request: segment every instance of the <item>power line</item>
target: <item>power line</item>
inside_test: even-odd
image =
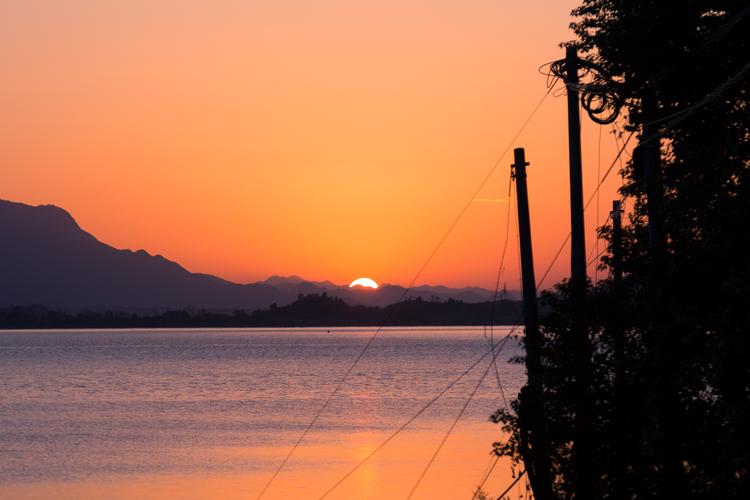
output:
[[[407,500],[411,498],[441,450],[447,440],[460,419],[476,393],[492,365],[490,365],[480,379],[477,385],[467,399],[464,405],[457,415],[441,441],[438,447],[428,462],[408,496]],[[548,266],[542,278],[537,286],[541,287],[550,270],[555,263],[561,252],[559,251]],[[496,356],[493,352],[493,361]],[[570,237],[570,233],[566,239],[566,241]]]
[[[739,81],[742,77],[750,68],[750,62],[747,62],[740,70],[719,85],[695,103],[683,109],[642,125],[646,126],[666,122],[662,127],[665,129],[670,129],[691,115],[696,110],[708,104],[716,99],[729,87]],[[648,143],[656,138],[661,137],[658,133],[641,141],[641,145]]]
[[[515,486],[526,473],[525,469],[524,471],[520,473],[518,477],[498,496],[498,500],[502,500],[505,495]]]
[[[509,242],[510,224],[511,207],[513,203],[512,192],[512,173],[508,180],[508,201],[506,209],[505,237],[497,274],[494,295],[490,310],[490,345],[494,345],[494,318],[495,306],[497,299],[501,276],[503,272],[505,259]],[[503,390],[498,368],[494,357],[493,356],[494,369],[497,383],[500,395],[507,410],[509,406]]]
[[[688,117],[693,112],[701,107],[706,105],[720,96],[720,94],[730,86],[738,81],[744,73],[750,69],[750,61],[734,75],[706,95],[703,99],[684,109],[648,123],[644,124],[644,126],[665,122],[662,128],[669,129]],[[585,205],[584,210],[588,207],[595,195],[597,202],[597,213],[598,215],[599,193],[599,188],[611,171],[618,160],[622,169],[621,155],[626,146],[634,134],[633,130],[624,142],[622,147],[603,177],[594,192]],[[641,145],[647,144],[656,138],[660,137],[660,134],[656,134],[641,141]],[[590,266],[593,262],[597,260],[608,250],[606,248],[593,259],[586,263],[586,267]],[[597,246],[593,248],[589,255],[589,258],[593,253],[595,248],[598,248],[598,237],[596,241]],[[742,12],[746,11],[750,12],[750,7]],[[600,140],[601,138],[601,128],[600,130]],[[617,143],[617,136],[615,140]]]
[[[406,297],[411,289],[457,225],[507,153],[535,115],[554,87],[553,85],[543,95],[506,147],[467,202],[460,211],[454,220],[402,294],[396,304],[401,303]],[[392,307],[384,321],[367,341],[358,355],[346,371],[332,391],[282,461],[256,498],[260,500],[268,489],[325,410],[348,378],[355,367],[369,348],[384,326],[391,318],[396,308]]]
[[[423,413],[442,397],[486,358],[489,354],[498,355],[492,353],[497,349],[502,349],[510,336],[517,330],[518,325],[514,325],[501,341],[496,344],[486,351],[455,379],[451,382],[438,394],[427,403],[367,455],[319,497],[319,499],[323,499],[336,489],[340,485],[393,439],[404,430]]]
[[[487,367],[483,374],[470,394],[459,412],[451,424],[440,443],[423,470],[410,492],[407,496],[407,500],[410,500],[414,494],[432,465],[460,419],[461,418],[492,367],[492,361]]]
[[[599,182],[599,183],[590,197],[584,206],[584,211],[585,211],[597,195],[602,185],[607,178],[622,155],[627,145],[633,137],[635,132],[631,131],[630,133],[619,150],[616,156],[607,169],[604,175]]]
[[[551,262],[554,263],[558,260],[561,254],[571,237],[571,232],[569,232],[558,249]],[[542,277],[542,282],[546,279],[549,273],[551,272],[552,266],[548,266],[548,267]]]
[[[663,129],[670,129],[688,117],[695,111],[715,100],[729,87],[737,82],[750,68],[750,62],[747,62],[740,70],[716,87],[700,100],[685,108],[655,120],[643,124],[643,127],[663,123]],[[750,5],[738,13],[710,38],[704,45],[708,45],[730,30],[750,12]],[[622,169],[621,154],[634,134],[632,130],[615,159],[612,163],[584,208],[588,207],[595,195],[597,202],[597,217],[598,219],[599,188],[611,171],[616,161],[619,161]],[[661,133],[657,133],[640,141],[641,145],[647,144],[657,138],[661,137]],[[605,249],[586,264],[587,268],[607,251]],[[664,76],[659,75],[657,81]],[[593,247],[589,257],[593,254]],[[599,138],[601,141],[601,128]],[[617,135],[614,139],[617,143]],[[598,237],[596,241],[598,249]]]
[[[750,5],[748,5],[736,14],[720,28],[706,41],[704,45],[707,46],[709,45],[728,32],[732,29],[743,19],[750,13]]]
[[[503,339],[488,350],[466,370],[401,426],[350,470],[324,493],[318,499],[323,499],[333,491],[381,449],[406,428],[423,413],[477,366],[485,357],[494,352],[495,347],[501,349],[494,356],[499,354],[510,337],[520,326],[517,320],[509,332],[505,335]],[[541,278],[537,283],[537,288],[541,288],[560,255],[565,245],[571,236],[569,232],[562,245],[545,270]]]
[[[318,499],[323,499],[333,491],[389,442],[405,429],[425,411],[437,401],[465,376],[471,371],[487,356],[492,353],[495,347],[501,350],[495,354],[495,356],[499,354],[510,337],[519,327],[519,321],[516,321],[509,332],[505,335],[501,341],[496,344],[487,351],[456,379],[452,382],[436,396],[372,451],[324,493]],[[563,247],[570,237],[569,233],[560,249],[548,265],[542,277],[537,283],[537,288],[541,288],[560,255]]]
[[[509,405],[503,389],[502,383],[500,377],[499,370],[496,361],[496,357],[493,357],[494,372],[495,372],[497,384],[500,396],[506,409],[509,409]],[[491,329],[490,346],[494,346],[494,335]]]
[[[476,393],[481,386],[489,371],[492,366],[492,364],[490,364],[467,399],[460,411],[455,418],[442,440],[425,467],[420,476],[407,497],[407,500],[411,498],[416,491],[419,485],[427,473],[439,453],[467,408],[473,399]],[[481,484],[482,486],[491,473],[500,457],[498,455],[495,461],[489,468]],[[496,356],[493,356],[493,363],[495,362]],[[477,490],[478,491],[481,486],[480,484]]]
[[[484,485],[489,478],[492,472],[496,466],[500,459],[500,455],[495,454],[491,459],[486,471],[483,473],[482,478],[480,482],[477,486],[471,500],[474,500],[479,493],[481,492]]]
[[[405,290],[397,302],[402,302],[423,272],[466,212],[473,201],[494,172],[502,159],[510,148],[512,144],[524,130],[550,92],[553,90],[556,81],[552,82],[547,91],[528,117],[501,156],[485,177],[470,199],[460,212]],[[331,394],[320,408],[295,444],[274,473],[257,498],[261,498],[270,486],[329,404],[332,399],[338,392],[348,378],[354,368],[362,358],[382,329],[384,325],[380,325],[338,383]],[[725,87],[736,81],[750,66],[750,62],[743,70],[727,82]],[[598,196],[599,189],[614,165],[614,161],[600,182],[594,194]],[[633,133],[630,135],[615,159],[617,161]],[[703,104],[697,103],[692,108],[694,109],[716,98],[717,94]],[[396,308],[393,308],[384,322],[386,324]],[[553,263],[558,259],[561,249],[553,259]],[[591,201],[591,198],[584,208],[585,211]],[[544,280],[549,272],[549,267],[543,278]],[[570,237],[570,233],[563,244],[564,245]],[[494,344],[489,352],[494,352]],[[682,112],[690,112],[689,108]],[[429,466],[424,470],[425,474]],[[723,91],[723,87],[718,90]],[[495,358],[493,353],[493,363]],[[471,400],[471,396],[466,404]]]
[[[694,111],[718,98],[727,88],[737,82],[750,68],[750,61],[737,72],[709,93],[702,99],[690,106],[654,121],[644,124],[645,125],[667,122],[663,127],[669,129],[688,117]],[[707,46],[736,26],[740,20],[750,14],[750,5],[748,5],[726,23],[712,36],[703,44]],[[627,139],[623,144],[616,157],[599,183],[593,194],[584,207],[584,212],[596,195],[597,203],[597,225],[599,210],[599,192],[602,184],[614,166],[615,162],[619,161],[622,169],[621,155],[635,132],[631,132]],[[519,481],[526,471],[524,471],[499,495],[498,500],[502,499]],[[565,245],[572,235],[568,232],[568,235],[552,261],[556,261]],[[586,264],[586,268],[600,257],[608,250],[606,248]],[[494,463],[477,489],[478,492],[486,480],[495,464]],[[665,76],[667,70],[663,70],[654,77],[658,80]],[[660,136],[658,134],[641,141],[642,145]],[[601,147],[601,130],[600,128],[599,141],[599,147]],[[616,136],[614,141],[618,142]],[[544,276],[546,279],[547,272]]]
[[[743,19],[750,13],[750,5],[748,5],[731,18],[718,29],[696,49],[696,53],[704,50],[713,43],[730,31]],[[677,69],[684,67],[684,64],[674,64],[662,69],[649,78],[641,85],[640,90],[649,85],[653,85]]]
[[[587,202],[584,206],[584,212],[588,208],[594,197],[599,190],[616,163],[620,158],[622,154],[625,150],[627,145],[635,133],[631,132],[627,139],[624,141],[615,158],[607,170],[604,176],[600,181],[594,192]],[[571,237],[571,233],[569,231],[553,258],[551,264],[555,263],[561,254]],[[552,268],[552,264],[547,268],[540,281],[541,284],[546,279]],[[542,285],[538,285],[539,288]]]
[[[494,305],[496,300],[508,245],[509,239],[511,206],[513,202],[512,193],[512,171],[509,177],[508,192],[508,198],[509,202],[507,208],[506,227],[503,249],[498,270],[496,282],[495,293],[492,305],[492,312],[490,322],[491,339],[492,337],[492,330],[494,322]],[[490,476],[495,467],[499,461],[500,456],[495,454],[482,477],[472,500],[481,489]],[[506,410],[510,410],[507,400],[503,391],[498,368],[496,361],[496,356],[493,356],[494,369],[499,390]]]
[[[601,251],[592,259],[587,262],[586,266],[587,268],[593,263],[597,261],[606,253],[607,249],[606,248]]]
[[[600,180],[594,192],[584,207],[584,211],[587,209],[596,194],[599,190],[618,160],[622,166],[621,155],[626,151],[626,147],[633,136],[635,132],[631,132],[630,134],[619,149],[617,154],[605,173],[604,177]],[[554,265],[560,256],[572,234],[569,232],[546,269],[536,287],[540,288],[548,276]],[[498,498],[500,499],[511,490],[525,473],[525,470]],[[593,259],[586,264],[587,268],[593,262],[601,257],[607,251],[606,247]],[[481,488],[490,475],[488,473],[477,488]],[[605,225],[611,215],[611,213],[605,221]]]
[[[597,251],[599,256],[606,252],[606,248],[600,252],[598,243],[599,239],[598,237],[592,245],[587,257],[589,260],[593,254],[594,255]],[[599,227],[606,225],[611,215],[610,213],[601,224],[597,223]]]
[[[402,302],[423,272],[461,219],[473,201],[492,175],[506,154],[534,116],[548,95],[554,90],[554,81],[529,115],[494,165],[486,175],[467,203],[463,207],[460,212],[405,290],[397,302]],[[362,358],[382,329],[384,325],[380,325],[370,338],[338,383],[332,392],[317,412],[300,437],[295,443],[290,451],[285,457],[257,498],[259,500],[265,493],[327,407],[348,378],[354,368]],[[601,184],[614,166],[614,161],[599,184],[596,191],[600,188]],[[384,322],[386,325],[396,308],[393,308]],[[616,161],[621,154],[630,138],[629,137],[618,154]],[[543,276],[541,282],[548,276],[551,265]],[[553,260],[552,264],[558,259],[561,251],[560,249]],[[569,234],[562,246],[571,238]],[[584,206],[585,210],[591,200]],[[500,287],[498,281],[496,289]]]

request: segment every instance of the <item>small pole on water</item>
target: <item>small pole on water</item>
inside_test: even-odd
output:
[[[591,385],[591,350],[585,318],[586,286],[586,266],[581,146],[581,129],[579,109],[579,61],[576,48],[568,46],[566,50],[565,68],[565,82],[567,90],[568,119],[571,231],[571,274],[570,291],[572,304],[571,323],[575,346],[576,382],[578,386],[575,419],[574,440],[576,491],[576,497],[583,500],[592,499],[592,484],[593,458],[591,438],[591,420],[592,414],[590,393]]]
[[[552,499],[550,473],[551,469],[548,450],[543,405],[543,392],[541,376],[541,349],[542,341],[539,328],[536,286],[534,271],[526,172],[525,150],[517,147],[514,151],[513,177],[516,183],[520,249],[523,293],[523,305],[525,328],[524,342],[526,351],[526,364],[528,375],[527,387],[520,394],[521,408],[519,417],[527,421],[523,427],[522,452],[535,497],[540,500]]]

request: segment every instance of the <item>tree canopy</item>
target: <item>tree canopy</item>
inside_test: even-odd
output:
[[[593,346],[591,393],[594,416],[589,429],[597,460],[587,464],[590,471],[585,476],[576,471],[575,372],[568,282],[563,282],[543,295],[550,311],[543,320],[543,407],[553,475],[550,487],[554,496],[583,498],[582,490],[593,498],[750,498],[750,361],[750,301],[750,235],[746,218],[750,213],[750,115],[748,111],[748,76],[750,72],[750,6],[744,1],[585,0],[573,11],[575,39],[568,43],[605,72],[589,82],[616,92],[622,105],[619,133],[635,133],[641,145],[621,172],[624,179],[622,194],[629,206],[622,239],[622,282],[610,278],[589,286],[587,300],[587,334]],[[518,399],[513,412],[499,411],[492,417],[513,435],[508,444],[497,445],[496,452],[526,461],[529,455],[522,446],[527,423],[523,417],[526,401]],[[603,258],[602,268],[612,270],[612,228],[606,225],[599,234],[610,242],[610,253]],[[643,166],[650,147],[656,152],[656,167],[645,173]]]

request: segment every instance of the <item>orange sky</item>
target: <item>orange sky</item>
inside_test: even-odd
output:
[[[259,280],[273,274],[292,274],[344,283],[362,275],[390,283],[408,284],[545,90],[545,78],[536,71],[541,64],[563,55],[557,44],[572,37],[567,28],[575,1],[309,0],[240,1],[85,0],[9,0],[0,6],[0,110],[0,198],[35,204],[53,203],[69,210],[83,228],[113,246],[158,252],[193,271],[211,273],[242,282]],[[565,97],[550,97],[515,146],[526,146],[537,274],[541,274],[569,230]],[[417,283],[493,286],[505,227],[505,203],[475,201]],[[596,182],[599,127],[583,119],[585,191],[587,198]],[[479,195],[483,199],[505,198],[511,151]],[[518,289],[518,265],[514,224],[503,281]],[[616,149],[608,126],[602,130],[601,168],[612,160]],[[602,197],[600,216],[606,217],[619,178],[613,175]],[[596,207],[587,214],[587,247],[591,245]],[[568,257],[564,253],[551,278],[566,276]]]

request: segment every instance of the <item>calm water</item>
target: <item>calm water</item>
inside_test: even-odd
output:
[[[341,329],[258,329],[0,332],[0,498],[254,498],[371,335],[372,328]],[[269,491],[266,498],[316,498],[442,390],[490,347],[482,328],[383,329]],[[331,494],[330,498],[404,498],[492,359],[488,358]],[[502,404],[494,367],[485,379],[414,498],[469,498],[490,461],[491,442],[502,437],[499,427],[489,422],[487,417]],[[509,341],[496,362],[506,397],[514,397],[524,380],[523,368],[506,362],[520,350]],[[484,488],[496,493],[510,476],[510,464],[501,460]],[[508,330],[496,327],[496,338]]]

